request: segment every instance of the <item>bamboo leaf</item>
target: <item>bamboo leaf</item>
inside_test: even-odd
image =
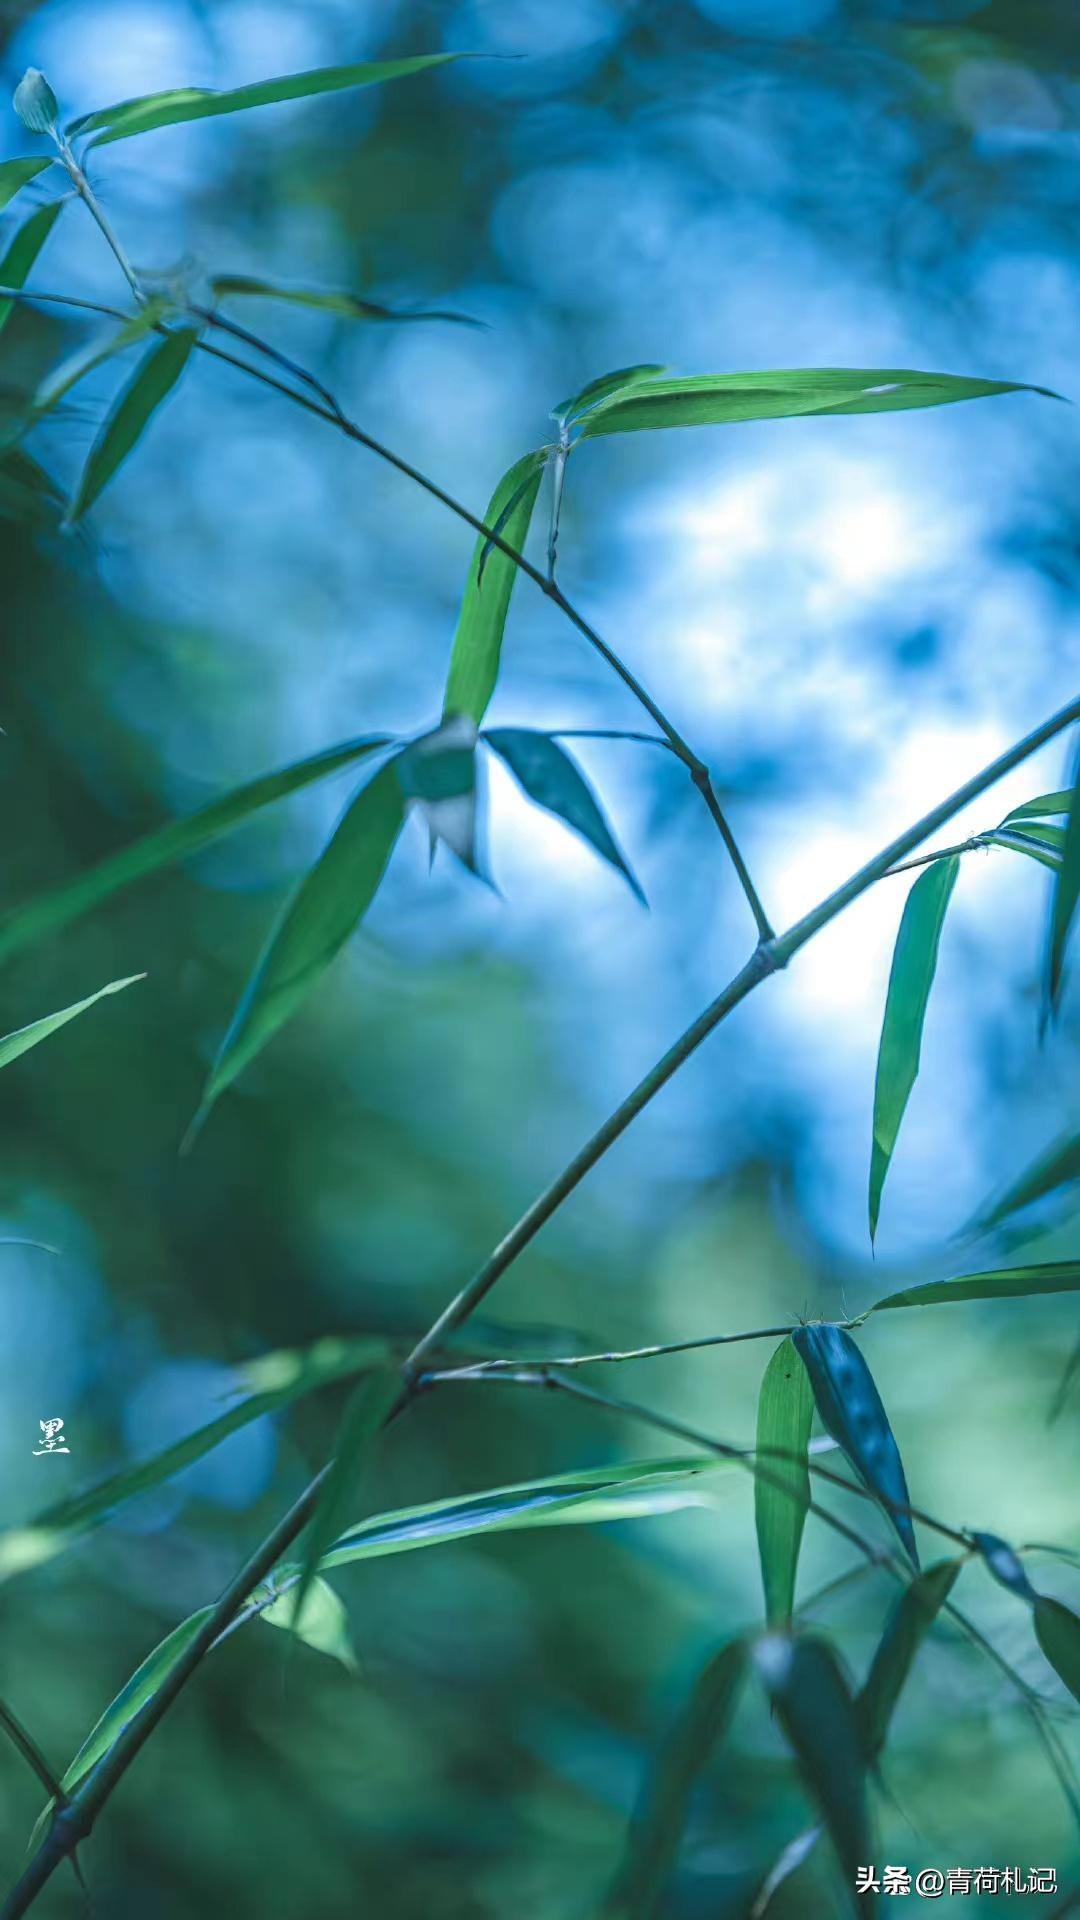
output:
[[[776,1892],[798,1869],[812,1853],[824,1830],[820,1825],[814,1825],[797,1834],[781,1851],[764,1877],[748,1913],[748,1920],[762,1920]]]
[[[306,1549],[295,1594],[290,1597],[290,1621],[297,1633],[321,1559],[346,1524],[349,1508],[363,1482],[382,1428],[401,1391],[401,1374],[396,1368],[388,1366],[371,1371],[358,1385],[349,1402],[335,1444],[333,1458],[307,1532]]]
[[[1064,1367],[1047,1416],[1047,1424],[1051,1425],[1059,1418],[1067,1402],[1071,1386],[1080,1371],[1080,1339],[1074,1345]]]
[[[739,373],[646,381],[595,406],[581,424],[581,438],[621,432],[722,424],[806,415],[859,414],[933,407],[1015,391],[1027,391],[1058,399],[1044,387],[909,370],[825,368]]]
[[[616,842],[590,786],[569,754],[548,733],[516,728],[486,729],[483,738],[509,767],[530,799],[562,820],[591,844],[595,851],[625,877],[638,899],[646,905],[644,893]]]
[[[696,1781],[716,1744],[724,1737],[733,1715],[746,1672],[747,1650],[742,1640],[726,1644],[704,1667],[683,1710],[666,1739],[643,1790],[633,1818],[625,1853],[603,1911],[622,1920],[651,1920],[673,1870]]]
[[[949,1597],[963,1562],[958,1558],[936,1562],[910,1582],[893,1607],[864,1684],[854,1702],[866,1764],[874,1766],[885,1746],[891,1718],[918,1652],[937,1615]]]
[[[1029,1205],[1066,1184],[1080,1178],[1080,1135],[1073,1134],[1060,1139],[1039,1156],[1002,1197],[977,1223],[980,1230],[984,1231],[996,1226],[1009,1215]]]
[[[90,451],[68,517],[73,523],[90,507],[137,444],[149,421],[179,380],[199,335],[196,328],[182,327],[168,332],[163,339],[152,346],[116,401]]]
[[[93,133],[95,147],[164,127],[353,88],[360,88],[423,72],[463,57],[455,53],[437,53],[384,61],[322,68],[261,81],[225,91],[183,87],[135,98],[82,115],[68,125],[67,132],[71,136]]]
[[[99,337],[86,344],[66,359],[42,381],[33,400],[31,424],[35,424],[58,405],[81,379],[129,347],[142,341],[160,322],[165,306],[164,301],[148,301],[138,312],[132,315],[105,337]]]
[[[793,1638],[773,1632],[761,1638],[755,1649],[755,1663],[807,1786],[818,1805],[850,1887],[854,1885],[858,1868],[873,1859],[866,1795],[866,1770],[855,1704],[830,1646],[818,1637]],[[860,1895],[860,1912],[869,1920],[876,1910],[872,1892]]]
[[[425,1504],[375,1516],[350,1528],[320,1560],[321,1570],[498,1531],[517,1531],[570,1524],[597,1524],[627,1518],[651,1516],[714,1504],[713,1482],[718,1472],[726,1476],[730,1462],[706,1461],[697,1455],[664,1460],[646,1459],[588,1471],[579,1471],[492,1489],[479,1494]]]
[[[762,1381],[757,1412],[756,1454],[768,1473],[755,1476],[755,1519],[768,1625],[788,1625],[793,1610],[798,1560],[810,1495],[810,1478],[806,1459],[815,1402],[808,1375],[789,1337],[773,1352]]]
[[[1016,1596],[1029,1602],[1034,1602],[1037,1597],[1020,1560],[1013,1548],[1004,1540],[992,1533],[973,1531],[972,1537],[986,1565],[996,1581]]]
[[[351,802],[321,856],[294,892],[271,933],[224,1038],[189,1136],[189,1141],[219,1096],[293,1014],[321,977],[365,913],[375,895],[403,823],[404,799],[393,764],[383,767]]]
[[[465,714],[454,714],[399,753],[393,762],[405,801],[417,806],[427,824],[433,853],[436,843],[442,840],[470,871],[478,872],[476,841],[477,802],[476,779],[476,726]]]
[[[10,447],[0,457],[0,517],[30,526],[57,528],[67,505],[64,494],[48,472],[21,447]]]
[[[498,676],[505,625],[518,571],[517,565],[498,549],[489,554],[490,540],[483,534],[477,538],[465,586],[454,639],[444,701],[444,714],[463,713],[479,725],[491,700]],[[485,526],[498,529],[508,546],[518,553],[524,549],[547,455],[540,451],[529,453],[511,467],[497,486],[484,516]],[[505,508],[517,498],[509,516],[505,516]]]
[[[437,321],[454,323],[476,328],[484,324],[466,315],[448,310],[396,309],[364,299],[347,292],[298,287],[249,275],[222,274],[212,277],[211,286],[215,300],[235,297],[246,298],[264,298],[326,312],[342,317],[382,322]]]
[[[1062,1262],[962,1275],[948,1280],[927,1283],[892,1294],[875,1303],[871,1311],[978,1300],[1032,1297],[1080,1290],[1080,1262]]]
[[[56,127],[59,113],[58,102],[43,72],[31,67],[26,70],[15,89],[13,103],[17,115],[29,131],[50,135]]]
[[[263,1356],[238,1372],[237,1386],[248,1389],[247,1396],[208,1423],[150,1457],[112,1475],[85,1492],[54,1504],[40,1513],[28,1527],[0,1536],[0,1579],[19,1568],[31,1541],[37,1540],[36,1564],[64,1551],[75,1538],[104,1521],[123,1504],[171,1480],[234,1433],[259,1418],[278,1411],[329,1384],[384,1361],[389,1350],[384,1340],[365,1337],[352,1339],[324,1338],[308,1350],[277,1352]]]
[[[0,286],[17,289],[23,287],[47,240],[65,202],[59,199],[33,211],[16,230],[0,262]],[[0,298],[0,330],[4,327],[15,304],[11,298]]]
[[[1056,1011],[1062,987],[1066,950],[1080,895],[1080,754],[1077,755],[1060,865],[1055,877],[1047,944],[1046,971],[1046,994],[1048,1010]]]
[[[1025,832],[1014,829],[998,829],[988,836],[989,843],[996,847],[1026,855],[1056,873],[1061,865],[1057,854],[1049,849],[1042,841]]]
[[[876,1071],[869,1195],[870,1241],[875,1239],[883,1187],[907,1103],[918,1073],[925,1015],[936,968],[942,925],[959,869],[959,856],[953,854],[928,866],[911,888],[903,912],[892,961]]]
[[[821,1421],[866,1486],[882,1501],[887,1514],[913,1564],[918,1568],[918,1552],[908,1508],[910,1502],[901,1457],[873,1378],[859,1348],[843,1328],[830,1323],[812,1323],[794,1329],[792,1340],[806,1367]]]
[[[121,991],[147,976],[143,973],[113,981],[87,997],[59,1011],[46,1016],[0,1038],[0,1068],[10,1063],[104,998]]]
[[[10,159],[0,164],[0,208],[6,206],[24,186],[53,164],[54,155],[39,156],[24,156]],[[4,280],[0,284],[12,284]]]
[[[67,925],[139,879],[190,856],[238,826],[260,809],[353,763],[389,743],[389,736],[373,735],[350,740],[264,775],[227,793],[205,807],[146,836],[59,887],[35,897],[0,918],[0,961]]]
[[[552,411],[552,417],[565,424],[577,419],[601,401],[664,373],[664,366],[653,363],[644,363],[613,371],[590,382],[573,396],[559,403]]]
[[[1062,1602],[1040,1595],[1035,1601],[1033,1612],[1036,1637],[1044,1655],[1075,1699],[1080,1703],[1080,1618]]]
[[[356,1674],[359,1669],[349,1632],[347,1611],[342,1601],[325,1580],[317,1576],[307,1587],[300,1616],[292,1591],[282,1594],[258,1616],[272,1627],[283,1629],[314,1650],[334,1658],[350,1673]]]
[[[159,1690],[212,1613],[212,1607],[207,1606],[185,1619],[155,1647],[106,1709],[75,1756],[61,1780],[63,1790],[70,1794],[112,1747],[124,1728]]]
[[[496,539],[504,537],[506,527],[534,484],[534,470],[530,467],[506,501],[497,518],[491,525],[491,533],[484,541],[478,557],[476,573],[477,590],[482,588],[484,571],[490,554],[497,550]]]
[[[1011,810],[1000,824],[1005,826],[1014,821],[1064,814],[1070,812],[1071,790],[1059,790],[1052,793],[1041,795]]]

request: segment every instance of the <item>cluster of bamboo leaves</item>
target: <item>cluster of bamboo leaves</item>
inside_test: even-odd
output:
[[[740,1465],[752,1473],[765,1620],[719,1649],[702,1672],[645,1785],[607,1907],[624,1920],[654,1913],[674,1865],[693,1781],[729,1725],[746,1677],[757,1676],[818,1814],[761,1878],[755,1916],[827,1832],[850,1888],[858,1865],[873,1858],[869,1786],[880,1770],[893,1714],[922,1641],[946,1609],[962,1567],[976,1560],[1030,1611],[1038,1646],[1069,1692],[1080,1701],[1080,1618],[1034,1589],[1017,1550],[991,1534],[945,1529],[914,1507],[889,1417],[855,1338],[858,1322],[801,1324],[782,1337],[763,1372],[755,1444],[563,1475],[353,1521],[364,1473],[401,1390],[401,1355],[380,1339],[324,1340],[304,1353],[269,1354],[246,1369],[241,1398],[218,1418],[160,1454],[47,1511],[31,1526],[0,1537],[0,1579],[43,1563],[132,1498],[166,1481],[245,1424],[342,1380],[355,1383],[300,1560],[280,1565],[232,1624],[258,1618],[353,1666],[343,1605],[325,1575],[360,1561],[498,1530],[602,1522],[712,1504]],[[325,848],[280,910],[224,1034],[193,1127],[308,997],[372,904],[410,812],[465,869],[481,872],[481,759],[494,752],[534,804],[560,819],[645,898],[600,802],[559,733],[484,724],[499,676],[510,605],[519,571],[554,589],[560,515],[572,459],[585,442],[616,434],[818,415],[863,414],[932,407],[1020,390],[1021,384],[899,369],[811,369],[673,377],[646,363],[601,376],[552,409],[552,440],[516,459],[494,488],[468,568],[439,714],[419,737],[360,736],[258,777],[0,917],[0,959],[58,932],[143,877],[192,856],[266,807],[330,775],[364,769]],[[224,271],[211,275],[209,309],[188,289],[137,277],[106,228],[129,283],[131,304],[44,378],[0,455],[0,510],[77,523],[135,454],[154,417],[222,332],[261,345],[220,310],[234,300],[283,301],[362,321],[461,319],[457,314],[398,312],[352,293],[291,286]],[[1025,855],[1051,870],[1053,891],[1046,964],[1046,1011],[1056,1008],[1080,889],[1080,789],[1075,786],[1014,808],[999,825],[924,861],[902,911],[884,1013],[876,1077],[869,1187],[870,1237],[876,1233],[883,1189],[914,1080],[945,919],[964,855],[978,848]],[[105,225],[85,172],[90,151],[167,126],[415,75],[458,57],[440,54],[291,75],[219,93],[186,87],[101,108],[63,127],[48,81],[32,69],[15,94],[22,123],[51,147],[0,164],[0,206],[54,174],[75,188],[34,206],[9,235],[0,262],[0,329],[8,320],[69,198],[82,199]],[[865,1680],[856,1688],[830,1640],[801,1624],[797,1585],[801,1541],[819,1475],[879,1508],[901,1551],[868,1545],[865,1570],[885,1567],[899,1588]],[[108,408],[69,500],[22,443],[93,370],[136,352],[136,365]],[[64,1796],[76,1791],[169,1676],[212,1610],[201,1609],[156,1646],[103,1713],[58,1783]],[[1062,1263],[962,1274],[884,1297],[868,1313],[1077,1291],[1080,1264]],[[1080,1134],[1053,1146],[983,1217],[984,1229],[1080,1174]],[[123,980],[0,1041],[2,1066],[131,980]],[[1080,1804],[1061,1746],[1029,1689],[1013,1675],[1075,1813]],[[547,485],[546,577],[522,558]],[[947,1534],[955,1551],[923,1568],[916,1525]],[[814,1415],[851,1477],[820,1464]],[[311,379],[267,347],[294,399]],[[672,744],[663,734],[615,736]]]

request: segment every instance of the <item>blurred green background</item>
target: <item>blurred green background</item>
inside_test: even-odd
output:
[[[510,460],[547,436],[550,405],[607,367],[655,358],[683,372],[798,365],[932,366],[1073,392],[1079,265],[1077,17],[1067,0],[623,0],[382,1],[50,0],[2,9],[7,80],[43,66],[68,114],[178,83],[220,86],[312,65],[448,47],[494,55],[396,86],[157,133],[101,152],[94,179],[139,268],[253,272],[476,316],[486,327],[373,326],[261,307],[253,322],[327,378],[355,416],[479,511]],[[407,832],[373,914],[315,997],[220,1104],[190,1156],[177,1156],[211,1057],[277,906],[353,791],[339,776],[7,966],[0,991],[5,1031],[138,969],[149,975],[2,1075],[1,1225],[57,1251],[0,1245],[3,1520],[8,1527],[215,1415],[245,1359],[333,1332],[420,1332],[542,1186],[747,955],[753,930],[701,804],[668,758],[624,743],[581,748],[652,909],[491,769],[489,835],[497,895]],[[750,1487],[734,1477],[702,1511],[441,1547],[341,1572],[360,1676],[255,1624],[211,1657],[133,1769],[86,1850],[99,1920],[206,1913],[554,1920],[597,1912],[650,1755],[705,1656],[761,1611]],[[1075,691],[1078,437],[1069,409],[1020,395],[932,414],[639,437],[584,450],[563,521],[562,580],[708,759],[777,923],[788,924],[879,845]],[[79,537],[0,522],[5,605],[0,744],[10,905],[255,773],[353,733],[433,725],[471,539],[435,502],[286,403],[201,361]],[[875,1047],[901,893],[881,887],[744,1007],[646,1114],[499,1285],[479,1331],[529,1352],[669,1340],[857,1309],[895,1285],[999,1262],[1019,1244],[956,1241],[973,1209],[1076,1113],[1077,998],[1040,1048],[1037,988],[1048,876],[1004,854],[970,860],[949,922],[924,1054],[871,1265],[864,1221]],[[328,1452],[343,1398],[332,1391],[242,1435],[51,1562],[0,1587],[0,1688],[60,1768],[150,1646],[219,1589]],[[1077,1393],[1048,1426],[1076,1314],[1056,1301],[889,1316],[862,1336],[920,1504],[953,1523],[1076,1546]],[[887,1758],[877,1858],[916,1867],[1053,1865],[1067,1889],[1080,1859],[1068,1809],[1008,1684],[943,1627],[916,1668]],[[373,1511],[668,1448],[649,1428],[536,1394],[451,1388],[424,1398],[387,1436],[365,1504]],[[665,1916],[733,1917],[809,1811],[777,1732],[752,1693],[702,1782]],[[494,718],[531,726],[636,726],[633,703],[527,583],[516,592]],[[764,1343],[595,1376],[729,1441],[751,1440]],[[957,1596],[1073,1734],[1063,1695],[1031,1640],[1029,1613],[972,1569]],[[48,244],[34,284],[111,300],[123,292],[97,233],[71,208]],[[21,393],[88,329],[56,313],[19,311],[6,331],[0,380]],[[854,1673],[864,1671],[893,1590],[882,1573],[822,1611]],[[113,385],[108,375],[36,437],[37,456],[70,485]],[[0,1752],[0,1862],[14,1879],[41,1794],[12,1751]],[[846,1911],[826,1847],[775,1898],[776,1920]],[[1062,779],[1059,744],[958,825],[963,833]],[[810,1524],[801,1591],[843,1569],[848,1551]],[[1061,1209],[1035,1221],[1039,1259],[1076,1256],[1076,1230]],[[34,1460],[39,1418],[64,1415],[71,1457]],[[60,1875],[38,1903],[42,1915],[80,1912],[74,1880]],[[1047,1559],[1038,1583],[1076,1604],[1077,1578]],[[3,154],[27,146],[10,115]]]

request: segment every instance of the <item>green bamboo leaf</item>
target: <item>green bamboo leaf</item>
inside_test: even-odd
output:
[[[964,1301],[1031,1297],[1080,1291],[1080,1262],[1061,1262],[961,1275],[945,1281],[931,1282],[896,1292],[875,1303],[872,1312],[895,1308],[948,1304]]]
[[[168,1482],[242,1428],[264,1415],[272,1414],[334,1382],[356,1374],[387,1359],[387,1342],[377,1338],[327,1338],[307,1350],[272,1352],[238,1370],[236,1387],[247,1395],[213,1420],[143,1461],[117,1472],[83,1493],[56,1503],[40,1513],[30,1525],[0,1536],[0,1580],[27,1564],[39,1564],[65,1550],[76,1538],[102,1522],[125,1503]]]
[[[755,1663],[808,1788],[817,1803],[850,1886],[854,1886],[858,1868],[873,1860],[866,1792],[866,1768],[855,1704],[831,1647],[818,1637],[793,1638],[772,1632],[756,1643]],[[876,1911],[873,1893],[859,1895],[861,1915],[870,1920]]]
[[[217,1099],[292,1015],[322,976],[366,912],[375,895],[404,820],[404,798],[393,764],[384,766],[351,802],[322,854],[290,898],[271,933],[222,1042],[188,1138],[192,1137]]]
[[[486,729],[482,738],[505,761],[530,799],[559,818],[590,843],[601,857],[623,874],[638,899],[646,905],[644,893],[619,848],[592,791],[573,759],[547,733],[517,728]]]
[[[776,1892],[798,1869],[812,1853],[824,1831],[821,1825],[813,1825],[799,1833],[783,1848],[762,1880],[746,1920],[762,1920]]]
[[[47,240],[65,202],[58,200],[37,209],[24,220],[11,239],[0,262],[0,286],[17,289],[22,289]],[[15,304],[11,298],[0,298],[0,330],[4,327]]]
[[[1022,827],[1012,830],[1013,836],[1037,845],[1059,856],[1063,855],[1066,837],[1066,830],[1043,821],[1031,821]]]
[[[104,337],[99,336],[76,351],[49,373],[40,385],[32,403],[32,426],[58,405],[81,379],[129,347],[140,342],[160,323],[165,307],[164,301],[150,301]]]
[[[1035,1601],[1033,1612],[1036,1637],[1044,1655],[1075,1699],[1080,1703],[1080,1617],[1062,1603],[1052,1598],[1040,1596]]]
[[[323,1555],[334,1543],[346,1523],[349,1508],[363,1484],[382,1428],[402,1390],[400,1370],[387,1366],[372,1371],[359,1383],[349,1402],[336,1440],[332,1460],[307,1531],[306,1549],[295,1594],[290,1597],[289,1619],[297,1633]]]
[[[39,895],[0,917],[0,961],[76,920],[96,906],[139,879],[190,856],[238,826],[260,809],[353,763],[390,743],[387,735],[371,735],[347,741],[262,776],[231,791],[186,818],[175,821],[137,841],[59,887]]]
[[[171,330],[149,350],[113,406],[92,447],[67,518],[74,523],[90,507],[137,444],[151,418],[179,380],[197,340],[198,330],[190,326]]]
[[[1011,828],[996,830],[988,836],[988,842],[996,847],[1026,855],[1056,873],[1060,867],[1060,857],[1034,835]]]
[[[235,297],[246,298],[264,298],[326,312],[342,317],[383,322],[437,321],[454,323],[476,328],[484,324],[468,316],[451,310],[396,309],[364,299],[347,292],[298,287],[249,275],[222,274],[212,277],[211,288],[215,300]]]
[[[885,1747],[890,1721],[919,1649],[943,1604],[948,1600],[963,1562],[957,1558],[936,1562],[909,1583],[893,1607],[864,1684],[856,1698],[855,1707],[863,1752],[868,1765],[874,1765]]]
[[[604,1914],[624,1920],[652,1920],[675,1865],[695,1782],[731,1721],[746,1673],[747,1649],[741,1640],[727,1644],[711,1658],[698,1677],[688,1701],[666,1739],[645,1785],[632,1821],[624,1855],[605,1905]]]
[[[973,1531],[971,1536],[994,1580],[1018,1597],[1032,1604],[1037,1598],[1021,1562],[1014,1549],[1004,1540],[992,1533]]]
[[[1056,1010],[1062,988],[1066,950],[1080,895],[1080,754],[1078,754],[1064,835],[1060,866],[1055,876],[1047,944],[1046,971],[1046,997],[1048,1009],[1052,1012]]]
[[[911,888],[904,908],[892,962],[876,1070],[869,1196],[870,1241],[876,1236],[882,1191],[907,1103],[918,1073],[925,1015],[936,968],[942,927],[959,868],[959,855],[950,855],[929,865]]]
[[[349,1632],[347,1612],[342,1601],[325,1580],[317,1576],[307,1588],[299,1616],[292,1591],[282,1594],[258,1616],[272,1627],[283,1629],[314,1650],[334,1658],[354,1675],[359,1669]]]
[[[866,1486],[882,1501],[886,1512],[915,1567],[919,1566],[917,1547],[908,1508],[910,1502],[901,1457],[873,1378],[859,1348],[844,1329],[832,1323],[812,1323],[795,1328],[791,1338],[808,1371],[820,1419]]]
[[[506,501],[497,518],[491,525],[491,533],[484,541],[479,554],[476,571],[476,584],[478,591],[482,588],[484,572],[489,555],[496,550],[496,540],[504,537],[506,527],[534,484],[534,471],[531,466]]]
[[[581,438],[622,432],[720,424],[819,414],[860,414],[933,407],[1015,391],[1027,391],[1058,399],[1046,389],[1024,383],[994,381],[914,370],[829,368],[752,372],[647,381],[598,404],[581,422]]]
[[[61,1780],[63,1790],[70,1794],[113,1746],[124,1728],[158,1692],[212,1613],[212,1607],[207,1606],[185,1619],[155,1647],[106,1709],[75,1756]]]
[[[1001,822],[1001,826],[1005,826],[1014,821],[1034,818],[1039,819],[1048,816],[1066,814],[1070,811],[1071,790],[1059,790],[1052,793],[1041,795],[1011,810]]]
[[[0,456],[0,517],[28,526],[56,528],[60,523],[66,504],[65,496],[53,478],[34,458],[19,447],[12,447]]]
[[[0,1067],[6,1066],[104,998],[121,991],[146,977],[144,972],[111,982],[91,995],[59,1011],[46,1016],[0,1038]]]
[[[16,113],[28,130],[41,134],[52,134],[56,126],[59,112],[58,102],[44,74],[38,69],[30,67],[26,70],[15,89],[13,103]]]
[[[1059,1418],[1067,1403],[1070,1389],[1080,1370],[1080,1339],[1073,1346],[1064,1368],[1047,1415],[1047,1425],[1052,1424]]]
[[[95,134],[95,146],[181,123],[314,96],[387,82],[435,68],[465,56],[454,53],[437,53],[383,61],[322,68],[261,81],[225,91],[184,87],[139,97],[88,113],[68,124],[68,135]]]
[[[712,1485],[718,1473],[727,1477],[732,1463],[695,1457],[639,1460],[584,1472],[579,1471],[492,1489],[479,1494],[425,1504],[375,1516],[352,1526],[322,1558],[319,1571],[489,1533],[574,1524],[600,1524],[628,1518],[650,1517],[694,1507],[711,1507],[717,1496]]]
[[[25,156],[10,159],[0,164],[0,208],[6,206],[24,186],[53,164],[54,155],[39,156]],[[11,284],[3,280],[0,284]]]
[[[768,1625],[788,1625],[792,1616],[799,1553],[811,1492],[807,1457],[814,1403],[808,1374],[790,1338],[785,1338],[773,1353],[763,1377],[758,1404],[756,1440],[756,1456],[768,1472],[755,1478],[755,1519]]]
[[[444,700],[445,714],[463,713],[479,725],[491,700],[498,676],[504,629],[519,568],[500,550],[487,554],[492,542],[483,534],[477,538],[465,586],[453,645]],[[543,450],[527,454],[509,469],[497,486],[484,516],[485,525],[498,531],[512,549],[520,554],[526,542],[546,460]],[[508,517],[504,513],[509,502],[516,501]]]
[[[1013,1213],[1080,1177],[1080,1135],[1073,1134],[1057,1141],[1038,1157],[1002,1197],[976,1224],[980,1231],[990,1230]]]
[[[601,401],[664,373],[664,366],[654,363],[644,363],[613,371],[590,382],[573,396],[559,403],[552,411],[552,417],[561,422],[568,423],[578,418]]]
[[[465,714],[454,714],[397,754],[393,762],[404,799],[418,808],[428,827],[432,852],[439,841],[444,841],[470,871],[478,872],[476,840],[477,806],[476,773],[476,726]]]

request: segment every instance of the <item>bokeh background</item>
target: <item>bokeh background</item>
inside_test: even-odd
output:
[[[473,315],[486,326],[373,326],[267,308],[245,314],[326,378],[358,418],[479,511],[509,462],[549,434],[548,408],[607,367],[654,359],[682,372],[804,365],[916,366],[1037,382],[1074,398],[1080,235],[1077,22],[1070,0],[483,0],[427,5],[380,0],[53,0],[0,9],[8,89],[28,63],[44,67],[68,114],[176,83],[220,86],[323,63],[450,47],[488,55],[409,83],[160,132],[101,150],[94,180],[139,268],[253,272]],[[219,1106],[191,1156],[177,1156],[210,1059],[279,900],[320,846],[351,788],[348,775],[293,800],[177,872],[153,879],[4,971],[5,1030],[141,968],[150,977],[2,1075],[2,1230],[57,1249],[0,1246],[2,1520],[9,1526],[216,1414],[246,1358],[336,1332],[421,1330],[528,1202],[747,955],[753,929],[704,809],[669,757],[626,743],[579,743],[651,907],[489,768],[491,892],[408,831],[369,921],[307,1007]],[[360,1676],[256,1624],[212,1657],[133,1770],[88,1851],[97,1913],[557,1919],[596,1912],[650,1754],[704,1656],[761,1608],[748,1482],[701,1511],[439,1548],[342,1572]],[[1070,406],[1020,395],[940,412],[629,437],[587,445],[573,463],[561,545],[563,583],[708,759],[775,922],[785,925],[918,814],[1077,691],[1077,424]],[[410,484],[283,401],[201,360],[79,538],[0,524],[5,606],[0,745],[9,905],[246,777],[353,733],[433,724],[471,542],[467,530]],[[499,1286],[482,1331],[492,1341],[630,1346],[855,1309],[898,1284],[1007,1260],[1023,1242],[963,1238],[971,1213],[1076,1114],[1077,996],[1040,1042],[1038,986],[1049,876],[999,852],[966,859],[945,935],[919,1079],[890,1178],[873,1266],[865,1226],[875,1045],[904,882],[881,885],[742,1009],[649,1110]],[[0,1588],[0,1688],[61,1768],[137,1662],[178,1619],[213,1595],[327,1452],[342,1403],[333,1392],[243,1434],[53,1562]],[[1055,1301],[891,1315],[863,1335],[920,1503],[953,1522],[1076,1546],[1077,1397],[1047,1425],[1076,1315]],[[1068,1887],[1079,1859],[1068,1810],[1010,1688],[946,1629],[929,1646],[900,1712],[880,1807],[880,1858],[916,1866],[1053,1864]],[[527,1393],[447,1389],[394,1426],[365,1499],[371,1511],[666,1448],[647,1428]],[[807,1807],[764,1709],[750,1698],[702,1784],[666,1915],[733,1916]],[[516,592],[493,719],[529,726],[638,726],[630,698],[526,582]],[[749,1441],[766,1346],[753,1344],[598,1377],[729,1440]],[[92,224],[72,208],[42,254],[36,285],[111,300],[124,290]],[[960,1599],[1070,1727],[1024,1609],[971,1570]],[[23,391],[88,329],[55,313],[17,314],[4,336],[2,382]],[[110,375],[37,436],[38,457],[70,483],[112,388]],[[868,1659],[892,1590],[881,1575],[824,1612],[856,1674]],[[3,1873],[14,1878],[41,1796],[11,1751],[0,1753]],[[958,824],[976,830],[1064,778],[1070,749],[1059,741]],[[825,1848],[775,1900],[776,1918],[845,1911]],[[1024,1226],[1043,1260],[1079,1251],[1062,1206]],[[842,1569],[846,1550],[809,1529],[804,1589]],[[71,1457],[33,1460],[39,1417],[65,1415]],[[39,1910],[75,1915],[78,1891],[59,1877]],[[1040,1584],[1075,1601],[1077,1578],[1047,1559]],[[9,114],[2,155],[27,149]]]

